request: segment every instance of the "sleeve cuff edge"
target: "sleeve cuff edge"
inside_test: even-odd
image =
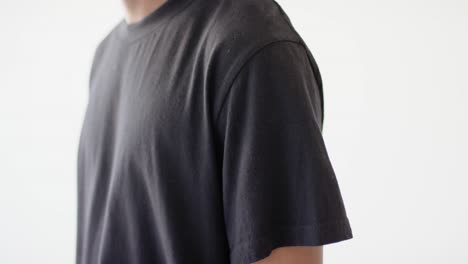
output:
[[[292,246],[321,246],[348,240],[353,238],[353,233],[348,218],[338,219],[339,220],[300,226],[294,225],[279,228],[273,233],[268,233],[256,238],[251,238],[235,245],[231,249],[231,263],[236,264],[249,264],[269,256],[272,250],[279,247]]]

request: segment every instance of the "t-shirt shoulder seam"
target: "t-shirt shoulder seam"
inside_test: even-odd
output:
[[[262,52],[262,51],[275,44],[282,43],[290,43],[299,45],[305,48],[304,44],[301,40],[289,39],[275,39],[277,40],[270,41],[264,44],[259,46],[251,51],[240,65],[234,72],[234,74],[230,74],[226,79],[221,88],[227,86],[226,90],[223,95],[221,103],[218,110],[217,109],[214,121],[216,124],[220,117],[220,115],[225,105],[233,85],[238,77],[242,71],[256,55]],[[225,91],[222,88],[221,91]]]

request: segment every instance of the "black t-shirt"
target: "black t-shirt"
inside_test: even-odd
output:
[[[335,174],[322,137],[323,113],[323,94],[319,70],[309,50],[280,6],[272,0],[169,0],[138,23],[128,24],[122,19],[99,44],[95,53],[89,81],[89,96],[78,148],[78,219],[76,264],[139,264],[162,263],[185,264],[248,264],[268,256],[273,248],[284,246],[322,245],[352,238],[351,229]]]

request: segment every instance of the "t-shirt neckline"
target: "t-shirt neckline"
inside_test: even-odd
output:
[[[125,41],[133,41],[140,38],[158,28],[167,22],[193,0],[167,0],[142,19],[137,22],[129,23],[123,18],[118,25],[117,32],[120,38]]]

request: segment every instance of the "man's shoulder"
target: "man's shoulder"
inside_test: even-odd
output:
[[[289,43],[299,43],[305,47],[305,44],[298,32],[294,28],[290,19],[280,6],[273,0],[205,0],[211,2],[207,7],[210,11],[208,16],[204,18],[200,17],[196,19],[209,20],[205,25],[211,25],[208,32],[201,40],[204,45],[204,55],[203,60],[209,62],[202,65],[208,65],[207,71],[210,75],[215,77],[211,83],[216,88],[213,88],[215,95],[214,109],[219,109],[234,79],[247,62],[261,50],[276,42]],[[276,51],[285,51],[285,49],[281,49]]]
[[[212,63],[213,68],[220,72],[228,78],[232,75],[254,54],[262,48],[273,42],[288,40],[294,42],[303,43],[302,39],[293,26],[289,18],[279,5],[273,0],[225,0],[221,1],[211,0],[205,0],[209,1],[210,17],[201,19],[209,19],[210,28],[206,38],[202,40],[205,44],[206,53]]]
[[[215,43],[230,50],[240,49],[245,50],[250,48],[254,49],[273,41],[282,40],[289,40],[300,41],[300,37],[290,22],[288,17],[274,0],[225,0],[223,1],[217,1],[212,18],[214,19],[212,28],[210,31],[210,36]]]

